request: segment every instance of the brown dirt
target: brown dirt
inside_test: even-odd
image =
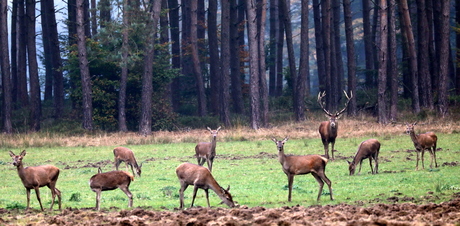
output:
[[[182,210],[172,210],[157,211],[140,208],[129,210],[121,210],[111,209],[98,212],[93,209],[78,209],[68,208],[55,215],[51,215],[34,210],[25,213],[20,210],[12,210],[0,209],[0,225],[7,225],[135,225],[458,225],[460,221],[460,194],[456,194],[454,198],[450,201],[438,204],[428,204],[418,205],[410,203],[390,204],[377,204],[367,207],[344,204],[320,206],[298,206],[275,208],[270,209],[262,207],[256,207],[250,208],[243,206],[231,209],[225,208],[206,208],[198,207]]]

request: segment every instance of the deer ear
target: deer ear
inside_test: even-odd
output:
[[[288,141],[289,140],[289,136],[286,136],[283,141],[284,142]]]
[[[25,156],[26,154],[26,150],[23,150],[20,154],[21,156]]]
[[[277,139],[273,137],[272,138],[272,142],[273,140],[276,144],[277,143]]]
[[[231,190],[230,189],[230,184],[226,190],[227,191]]]
[[[211,131],[211,128],[209,127],[206,128],[210,131]]]
[[[415,123],[412,123],[412,125],[417,125],[417,122],[413,122]]]
[[[220,126],[215,130],[219,131],[221,128],[221,126]]]
[[[99,166],[98,168],[98,172],[99,174],[102,173],[102,170]]]
[[[351,164],[351,162],[347,160],[346,160],[348,164]]]
[[[10,156],[13,157],[16,155],[11,151],[9,151]]]

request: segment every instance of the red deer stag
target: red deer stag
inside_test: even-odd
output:
[[[198,163],[198,165],[203,166],[206,160],[209,169],[212,173],[212,168],[214,159],[216,155],[216,139],[218,132],[221,128],[222,127],[219,127],[215,130],[213,130],[208,127],[207,128],[210,132],[212,136],[212,141],[210,142],[201,142],[197,144],[195,148],[196,156]]]
[[[436,160],[436,151],[437,137],[434,132],[429,132],[422,134],[415,134],[414,127],[417,123],[417,122],[410,124],[406,123],[406,133],[409,134],[413,142],[416,149],[417,155],[416,170],[418,170],[419,157],[420,151],[421,153],[422,169],[424,169],[424,153],[427,148],[431,154],[430,168],[432,168],[433,160],[435,164],[435,167],[438,167]]]
[[[142,162],[139,166],[134,155],[133,151],[127,148],[123,147],[118,147],[113,150],[113,151],[115,158],[115,167],[118,172],[118,168],[121,163],[121,162],[125,162],[127,171],[129,171],[128,165],[130,166],[133,173],[133,175],[141,176],[141,174]],[[136,170],[136,172],[134,172],[133,166]]]
[[[378,174],[378,157],[381,144],[380,143],[377,139],[368,139],[370,140],[363,141],[359,146],[358,150],[353,159],[352,162],[347,161],[349,164],[349,171],[350,175],[354,175],[356,167],[359,162],[359,169],[358,174],[360,174],[363,159],[369,158],[369,161],[372,174]],[[372,165],[372,159],[374,159],[375,163],[375,172]]]
[[[119,188],[127,195],[129,200],[128,207],[132,207],[133,203],[133,199],[132,194],[129,190],[130,183],[134,180],[134,176],[129,174],[128,172],[122,171],[113,171],[102,173],[102,171],[99,167],[97,174],[93,175],[90,179],[89,184],[92,191],[96,192],[96,209],[100,211],[100,206],[101,192],[103,191],[114,190]]]
[[[230,187],[229,185],[227,189],[222,188],[213,177],[210,171],[206,168],[202,166],[197,165],[190,163],[183,163],[176,168],[176,173],[178,177],[181,187],[179,191],[180,193],[180,208],[182,209],[184,206],[184,192],[190,184],[194,186],[191,207],[192,207],[194,203],[196,196],[197,191],[199,188],[205,191],[208,207],[210,207],[208,190],[211,189],[221,198],[222,202],[231,207],[235,207],[231,194],[229,193]]]
[[[39,189],[41,187],[46,186],[51,189],[52,196],[52,200],[50,210],[52,210],[55,201],[55,197],[57,194],[58,198],[59,210],[61,210],[61,192],[55,187],[60,171],[57,167],[50,165],[33,166],[24,168],[22,161],[27,152],[24,149],[19,155],[15,155],[11,150],[9,153],[13,160],[13,165],[17,167],[18,174],[27,192],[27,206],[26,210],[30,209],[29,208],[30,200],[30,190],[34,189],[39,203],[42,211],[44,210],[41,201]]]
[[[290,203],[291,199],[291,195],[294,177],[296,175],[302,175],[306,174],[311,173],[320,185],[317,201],[320,201],[320,197],[322,193],[324,182],[328,185],[330,193],[330,199],[333,200],[333,195],[332,191],[331,182],[325,174],[325,168],[328,161],[327,159],[319,155],[290,156],[286,156],[284,152],[284,144],[289,138],[287,137],[280,141],[279,141],[274,138],[272,138],[276,145],[278,150],[278,158],[284,172],[288,178],[288,185],[289,189],[288,200]]]
[[[329,121],[322,121],[319,127],[319,130],[324,148],[326,158],[330,159],[329,158],[329,143],[331,143],[331,149],[332,159],[334,159],[334,147],[338,129],[338,124],[336,120],[340,118],[341,114],[346,110],[351,98],[353,98],[352,92],[349,98],[348,94],[344,91],[346,98],[348,99],[343,109],[333,114],[326,110],[324,106],[323,105],[322,98],[326,95],[325,92],[321,93],[321,91],[318,95],[318,97],[317,101],[324,112],[329,119]]]

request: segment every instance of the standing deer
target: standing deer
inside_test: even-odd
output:
[[[210,142],[201,142],[197,144],[195,148],[196,156],[198,163],[198,165],[203,166],[206,160],[209,169],[212,173],[212,168],[214,159],[216,155],[216,139],[218,132],[221,128],[222,127],[219,127],[215,130],[210,129],[212,128],[207,127],[207,128],[210,132],[212,136],[212,141]]]
[[[133,203],[133,199],[132,194],[129,190],[130,183],[134,180],[134,176],[129,174],[128,172],[122,171],[112,171],[103,173],[100,167],[97,174],[93,175],[90,179],[89,184],[92,191],[96,192],[96,209],[100,211],[100,206],[101,192],[103,191],[114,190],[119,188],[127,195],[129,200],[128,207],[132,207]]]
[[[125,162],[127,171],[129,171],[128,165],[130,166],[133,173],[133,175],[141,176],[141,172],[142,162],[139,166],[135,158],[133,151],[127,148],[123,147],[118,147],[113,150],[113,151],[115,158],[115,167],[118,172],[118,168],[121,163],[121,162]],[[134,172],[133,166],[136,170],[136,172]]]
[[[428,149],[430,153],[431,159],[430,164],[430,168],[432,168],[433,161],[434,159],[435,167],[438,167],[436,160],[436,151],[437,137],[434,132],[429,132],[422,134],[415,134],[414,127],[417,123],[417,122],[410,124],[406,123],[406,133],[409,134],[413,142],[416,149],[417,155],[416,170],[418,170],[419,156],[419,155],[421,151],[422,169],[424,169],[424,153],[426,149]]]
[[[320,185],[318,194],[317,201],[319,201],[323,190],[324,182],[328,185],[330,193],[330,199],[333,200],[333,195],[331,186],[331,182],[325,174],[325,168],[328,161],[327,159],[319,155],[290,156],[286,156],[284,152],[284,144],[289,138],[287,137],[280,141],[279,141],[274,138],[272,138],[276,145],[278,150],[278,159],[282,166],[283,172],[287,175],[288,179],[288,188],[289,186],[288,200],[290,203],[291,199],[291,195],[294,177],[296,175],[302,175],[311,173]]]
[[[235,206],[231,195],[229,191],[230,187],[229,185],[227,189],[222,188],[213,177],[210,171],[206,168],[202,166],[197,165],[190,163],[183,163],[176,168],[176,173],[180,183],[181,187],[179,191],[180,195],[180,208],[182,209],[184,206],[184,192],[190,184],[194,186],[191,207],[192,207],[194,203],[196,196],[197,191],[199,188],[205,191],[208,207],[210,207],[208,190],[211,189],[221,198],[222,202],[231,207]]]
[[[359,146],[358,150],[353,159],[352,162],[347,161],[349,164],[349,171],[350,175],[354,175],[357,164],[359,163],[359,169],[358,174],[360,174],[363,159],[369,158],[369,161],[372,174],[378,174],[378,157],[381,144],[380,143],[377,139],[368,139],[370,140],[363,141]],[[374,159],[375,163],[375,172],[372,165],[372,159]]]
[[[326,95],[325,92],[321,93],[321,91],[318,95],[318,97],[317,101],[324,112],[329,119],[329,121],[322,121],[319,127],[319,130],[324,148],[326,158],[329,159],[329,143],[331,143],[331,149],[332,159],[334,159],[334,147],[338,129],[338,124],[336,120],[340,118],[341,114],[346,110],[351,98],[353,98],[352,92],[349,98],[348,94],[344,91],[346,98],[348,99],[343,109],[333,114],[326,110],[324,106],[323,105],[322,98]]]
[[[13,160],[13,165],[17,167],[18,174],[27,192],[27,206],[26,210],[30,209],[29,208],[30,200],[30,190],[34,189],[39,203],[42,211],[44,210],[41,201],[39,189],[40,187],[47,186],[51,190],[52,196],[52,200],[50,210],[52,210],[55,201],[55,197],[57,194],[58,198],[59,210],[61,210],[61,192],[55,187],[60,171],[57,167],[50,165],[33,166],[24,168],[22,161],[27,152],[24,149],[19,155],[15,155],[11,150],[9,153]]]

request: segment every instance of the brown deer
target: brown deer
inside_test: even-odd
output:
[[[377,139],[369,139],[364,141],[363,141],[359,146],[358,150],[353,159],[352,162],[347,161],[349,164],[349,175],[354,175],[356,167],[359,162],[359,169],[358,174],[360,174],[363,159],[369,158],[369,161],[372,174],[378,174],[378,157],[381,144],[380,143]],[[372,165],[372,159],[374,159],[375,163],[375,172]]]
[[[224,203],[230,207],[235,207],[235,204],[229,191],[230,190],[230,186],[226,189],[222,188],[217,182],[214,178],[209,170],[205,167],[190,163],[183,163],[176,168],[176,173],[180,183],[181,187],[179,191],[180,195],[180,208],[182,209],[184,206],[184,192],[190,184],[194,186],[191,207],[192,207],[194,203],[196,196],[197,191],[199,188],[205,191],[208,207],[210,207],[208,190],[211,189],[220,197],[222,201],[221,203]]]
[[[422,134],[415,134],[414,127],[417,123],[417,122],[410,124],[406,123],[406,133],[409,134],[413,142],[416,149],[417,155],[416,170],[418,170],[419,157],[420,151],[421,153],[422,169],[424,169],[424,153],[426,149],[428,149],[430,153],[431,159],[430,164],[430,168],[432,168],[433,160],[435,164],[435,167],[438,167],[436,160],[436,151],[437,137],[434,132],[429,132]]]
[[[129,200],[128,207],[132,207],[133,203],[133,199],[132,194],[129,190],[130,183],[134,180],[134,176],[124,171],[112,171],[103,173],[100,167],[97,174],[93,175],[90,179],[89,184],[92,191],[96,192],[96,209],[100,211],[100,206],[101,192],[104,191],[114,190],[119,188],[127,195]]]
[[[284,144],[289,138],[287,137],[280,141],[274,138],[272,138],[276,145],[278,150],[278,159],[282,166],[283,172],[287,175],[288,179],[288,189],[289,187],[288,200],[290,203],[291,199],[291,195],[294,177],[296,175],[302,175],[311,173],[320,185],[317,201],[319,201],[323,190],[324,182],[328,185],[330,193],[330,199],[333,200],[333,195],[332,191],[331,182],[325,174],[325,170],[328,160],[320,155],[308,155],[298,156],[292,155],[286,156],[284,152]]]
[[[118,147],[113,150],[113,151],[115,158],[115,167],[118,172],[118,168],[121,163],[121,162],[125,162],[127,171],[129,171],[128,165],[130,166],[133,173],[133,175],[141,176],[141,174],[142,162],[139,166],[134,155],[133,151],[127,148],[123,147]],[[136,172],[134,172],[133,166],[136,170]]]
[[[47,186],[51,190],[52,196],[52,200],[50,210],[52,210],[55,201],[55,197],[57,194],[58,198],[59,210],[61,210],[61,192],[56,188],[56,184],[60,171],[57,167],[50,165],[33,166],[24,168],[22,161],[26,153],[25,149],[19,155],[15,155],[11,150],[9,153],[13,160],[13,165],[17,167],[18,174],[27,192],[27,206],[26,210],[30,209],[29,208],[30,200],[30,190],[34,189],[42,212],[44,209],[41,202],[39,187]]]
[[[209,169],[212,173],[212,168],[214,159],[216,155],[216,139],[218,132],[221,128],[222,127],[219,127],[215,130],[210,129],[212,128],[207,127],[207,128],[210,132],[212,136],[212,141],[210,142],[201,142],[197,144],[195,148],[196,156],[198,163],[198,165],[203,166],[206,160]]]
[[[329,119],[329,121],[322,121],[319,127],[319,130],[324,148],[326,158],[330,159],[329,158],[329,143],[331,143],[331,149],[332,159],[334,159],[334,147],[338,129],[338,124],[336,120],[340,118],[341,114],[346,110],[351,98],[353,98],[352,92],[349,98],[348,94],[344,91],[346,98],[348,99],[343,109],[333,114],[326,110],[324,106],[323,105],[322,98],[326,95],[325,92],[321,93],[321,91],[318,95],[318,97],[317,101],[324,112]]]

